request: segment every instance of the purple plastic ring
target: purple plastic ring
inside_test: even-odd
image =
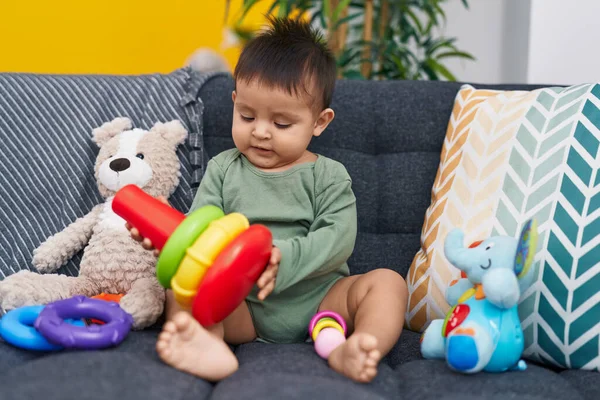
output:
[[[123,310],[118,303],[89,298],[82,296],[77,296],[51,303],[44,308],[36,320],[34,326],[48,341],[66,348],[87,349],[99,349],[117,345],[124,340],[130,331],[133,323],[133,317]],[[105,325],[95,325],[80,327],[76,327],[66,322],[67,319],[81,319],[88,318],[104,321]]]
[[[335,319],[341,326],[344,332],[347,333],[347,327],[345,322],[343,318],[338,313],[331,311],[323,311],[316,314],[311,320],[309,326],[309,336],[312,337],[312,333],[316,324],[320,319],[328,317]]]

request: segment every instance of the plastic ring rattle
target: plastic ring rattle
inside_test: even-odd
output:
[[[312,334],[311,337],[314,340],[312,341],[316,340],[317,335],[321,332],[320,331],[326,328],[333,328],[337,330],[345,336],[345,332],[342,326],[335,320],[331,318],[325,318],[320,320],[316,323],[316,324]]]
[[[181,262],[184,258],[187,250],[197,239],[202,234],[212,221],[224,216],[223,211],[215,206],[207,205],[197,210],[188,216],[176,229],[166,242],[165,246],[161,251],[157,264],[157,276],[160,284],[166,288],[171,288],[171,281],[178,269]]]
[[[51,343],[39,332],[33,327],[34,323],[45,306],[43,305],[36,305],[34,306],[27,306],[14,309],[6,313],[0,320],[0,336],[7,342],[14,346],[30,350],[47,351],[54,351],[63,349],[62,346]],[[85,326],[84,322],[80,320],[69,320],[68,323],[77,326]]]
[[[210,223],[208,227],[200,236],[191,247],[187,249],[187,253],[180,265],[176,273],[171,282],[171,286],[175,298],[179,304],[185,307],[191,307],[194,297],[197,293],[198,287],[207,270],[212,264],[218,255],[233,239],[244,231],[249,228],[249,221],[244,215],[237,213],[232,213]]]
[[[337,313],[330,311],[324,311],[315,315],[311,320],[309,326],[309,333],[314,343],[314,347],[317,354],[323,359],[327,359],[333,350],[346,341],[347,326],[343,318]]]
[[[133,323],[133,318],[116,303],[97,299],[91,299],[84,296],[77,296],[48,304],[41,312],[34,325],[36,329],[50,341],[66,348],[89,349],[98,349],[116,345],[123,341],[129,332]],[[93,325],[85,327],[78,327],[65,323],[65,319],[73,318],[91,318],[105,321],[104,325]]]
[[[314,341],[318,334],[322,328],[317,330],[315,329],[318,321],[327,317],[331,318],[338,322],[344,332],[341,332],[345,335],[347,331],[347,327],[345,322],[343,318],[337,313],[332,311],[323,311],[316,314],[311,320],[309,326],[309,333],[311,337]]]

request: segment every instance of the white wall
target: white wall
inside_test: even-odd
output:
[[[494,83],[502,80],[502,43],[504,29],[503,25],[504,17],[503,0],[469,0],[469,9],[465,8],[460,0],[450,0],[443,6],[447,19],[446,26],[440,31],[446,36],[457,38],[456,46],[461,50],[467,51],[476,57],[476,61],[453,59],[445,59],[445,64],[458,80],[475,83]]]
[[[452,60],[447,60],[447,65],[459,80],[477,83],[522,83],[567,84],[600,81],[600,29],[593,26],[600,14],[600,0],[469,0],[469,10],[465,9],[460,0],[449,0],[444,7],[447,15],[447,25],[441,32],[448,36],[457,37],[457,45],[460,49],[469,51],[477,58],[476,62]]]
[[[571,84],[600,81],[600,32],[598,21],[600,14],[600,0],[532,0],[530,37],[527,81],[534,83]]]

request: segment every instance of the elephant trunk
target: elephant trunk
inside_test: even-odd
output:
[[[464,234],[462,230],[457,227],[448,233],[444,243],[444,253],[449,262],[460,270],[465,271],[468,269],[469,255],[467,251],[468,249],[464,247]]]

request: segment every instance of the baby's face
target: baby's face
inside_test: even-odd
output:
[[[232,129],[232,134],[234,142],[239,151],[246,156],[251,163],[262,170],[282,170],[305,161],[308,153],[307,148],[313,136],[319,136],[326,127],[333,117],[333,112],[330,108],[318,114],[310,105],[306,97],[299,97],[289,93],[283,89],[271,88],[265,85],[260,86],[255,82],[248,82],[238,81],[232,96],[234,103],[234,111]]]

